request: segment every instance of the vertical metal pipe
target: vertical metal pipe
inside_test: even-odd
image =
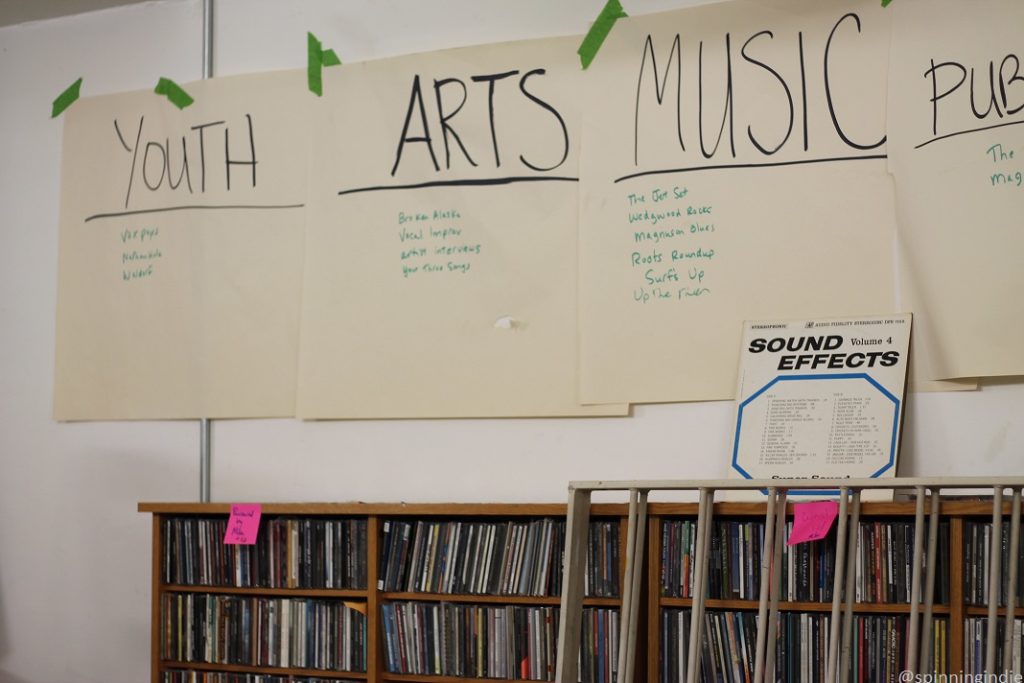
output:
[[[648,491],[641,489],[638,502],[638,524],[634,554],[632,590],[633,591],[630,614],[630,622],[632,626],[628,635],[626,666],[625,671],[619,668],[618,681],[625,683],[633,682],[633,673],[635,664],[636,642],[639,623],[640,589],[642,581],[644,551],[647,522],[647,507]]]
[[[211,502],[211,421],[203,417],[200,421],[200,502]],[[213,78],[213,49],[214,33],[213,10],[214,0],[203,0],[203,39],[202,43],[203,79]]]
[[[687,683],[697,683],[701,659],[703,620],[703,608],[705,597],[705,575],[707,570],[709,530],[713,514],[713,490],[699,488],[698,517],[696,532],[694,587],[693,587],[688,654]]]
[[[783,488],[779,494],[779,498],[776,509],[776,525],[774,542],[773,565],[770,590],[770,603],[767,624],[767,645],[765,657],[765,680],[775,681],[775,657],[776,653],[775,644],[777,634],[778,608],[781,590],[781,575],[786,516],[786,504],[787,492]]]
[[[1017,488],[1013,490],[1011,517],[1008,566],[1007,573],[1006,610],[1002,670],[1007,673],[1011,670],[1013,657],[1013,630],[1017,600],[1018,555],[1019,547],[1021,504],[1021,489]]]
[[[629,491],[627,536],[626,545],[626,552],[620,620],[619,647],[617,663],[617,669],[620,681],[629,680],[623,676],[627,666],[629,638],[634,629],[631,619],[633,613],[632,604],[634,597],[633,583],[636,577],[634,570],[636,552],[637,512],[639,491],[632,487]]]
[[[757,634],[755,654],[755,660],[754,683],[762,683],[765,675],[765,648],[767,640],[767,623],[769,590],[771,582],[771,572],[774,561],[782,561],[773,559],[774,544],[775,510],[778,490],[773,487],[769,489],[764,531],[764,539],[761,551],[761,564],[759,606],[757,621]]]
[[[858,552],[861,490],[853,490],[852,502],[851,532],[848,537],[846,580],[844,600],[845,605],[843,621],[843,637],[842,654],[840,666],[840,683],[847,683],[850,675],[853,633],[853,607],[856,595],[855,586],[856,563]]]
[[[840,604],[846,566],[845,558],[846,548],[847,520],[849,489],[842,486],[840,493],[836,547],[836,558],[834,566],[832,610],[828,646],[829,646],[826,679],[827,683],[835,683],[837,671],[839,654],[840,622]]]
[[[203,78],[208,79],[213,77],[213,52],[214,30],[214,0],[203,0]]]
[[[924,610],[921,631],[921,644],[918,662],[918,672],[924,674],[934,674],[933,650],[932,645],[934,639],[933,628],[933,610],[937,561],[937,548],[939,524],[940,489],[932,489],[930,493],[931,497],[929,519],[929,530],[926,560],[926,576],[924,600]]]
[[[993,491],[993,505],[991,543],[989,563],[990,567],[988,597],[988,614],[985,673],[995,673],[996,657],[997,624],[1000,582],[1001,545],[1002,503],[1002,488],[997,485]]]
[[[919,621],[924,525],[924,504],[925,488],[917,485],[916,490],[915,525],[915,536],[913,552],[908,643],[907,652],[906,670],[912,675],[916,674],[918,669],[917,655],[920,625]]]
[[[211,438],[211,427],[210,420],[204,418],[200,420],[200,502],[210,502],[211,498],[211,450],[210,446]]]

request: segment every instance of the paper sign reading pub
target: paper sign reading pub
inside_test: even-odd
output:
[[[874,478],[895,476],[911,325],[911,314],[889,315],[858,318],[747,322],[744,328],[738,377],[736,424],[729,476],[758,479]],[[792,495],[829,495],[828,491],[798,491]]]

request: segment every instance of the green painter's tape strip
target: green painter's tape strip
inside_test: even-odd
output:
[[[173,81],[167,78],[161,77],[154,91],[157,94],[166,96],[168,100],[178,108],[183,109],[191,105],[194,101],[192,97]]]
[[[322,68],[341,65],[341,61],[333,49],[323,50],[321,41],[310,32],[307,32],[308,59],[307,66],[307,76],[309,90],[319,96],[323,95],[323,87]]]
[[[318,96],[322,96],[323,92],[322,83],[322,73],[323,55],[321,42],[309,31],[307,37],[308,52],[307,73],[308,86],[309,90]]]
[[[83,79],[80,77],[70,86],[66,89],[53,101],[52,108],[51,118],[55,118],[58,116],[80,97],[80,89]]]
[[[337,66],[341,65],[342,63],[333,49],[329,49],[322,52],[322,63],[324,67]]]
[[[609,0],[606,4],[588,32],[578,50],[583,70],[588,68],[617,20],[628,16],[624,10],[619,0]]]

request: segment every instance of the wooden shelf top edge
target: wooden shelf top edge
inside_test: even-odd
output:
[[[943,500],[940,504],[939,514],[944,517],[957,516],[988,516],[991,520],[992,506],[991,501]],[[890,502],[868,501],[861,503],[861,516],[903,516],[914,517],[916,509],[916,502],[911,500]],[[760,502],[721,502],[714,505],[714,515],[719,516],[764,516],[767,504]],[[648,516],[697,516],[697,503],[673,503],[661,502],[648,504]],[[1003,515],[1008,516],[1011,510],[1011,503],[1003,502]],[[793,502],[787,502],[787,514],[793,514]]]
[[[174,584],[160,584],[161,591],[176,593],[190,593],[219,594],[279,597],[321,597],[345,599],[367,599],[369,591],[365,590],[341,589],[289,588],[245,587],[204,585]]]
[[[853,609],[855,613],[910,613],[910,605],[905,603],[855,603]],[[832,602],[779,602],[779,611],[831,612]],[[706,607],[712,609],[725,609],[756,610],[760,604],[756,601],[748,600],[731,600],[709,599],[704,602]],[[693,599],[687,598],[660,598],[659,607],[690,607]],[[933,614],[946,615],[950,613],[950,605],[933,605]],[[922,614],[924,609],[922,604],[920,608]]]
[[[965,613],[969,616],[988,616],[988,606],[968,605],[965,604]],[[998,615],[1000,619],[1005,618],[1007,610],[1005,606],[1000,606],[998,609]],[[1024,606],[1018,606],[1015,610],[1015,616],[1019,617],[1024,616]]]
[[[261,513],[270,515],[379,516],[493,517],[497,516],[524,517],[565,516],[567,507],[564,503],[371,503],[358,502],[295,502],[265,503],[261,505]],[[137,512],[159,514],[202,515],[225,515],[230,513],[231,503],[161,502],[138,502]],[[595,516],[624,516],[629,508],[626,504],[600,503],[592,506],[591,514]]]
[[[557,596],[531,596],[456,594],[450,594],[403,592],[380,592],[380,598],[390,601],[443,603],[444,602],[464,604],[496,604],[554,606],[560,605],[561,598]],[[621,599],[615,598],[584,597],[583,606],[621,606]]]
[[[386,670],[379,675],[380,680],[413,683],[494,683],[497,681],[526,681],[526,679],[512,678],[489,678],[457,677],[438,675],[406,674],[386,672]]]
[[[354,516],[512,517],[565,516],[567,507],[565,503],[401,503],[352,501],[354,502],[283,502],[262,504],[262,512],[267,515]],[[139,502],[136,509],[141,513],[195,515],[225,515],[230,513],[230,503],[164,502]],[[991,516],[992,504],[983,500],[942,500],[939,513],[944,516]],[[878,502],[869,501],[862,503],[861,514],[865,516],[913,516],[915,512],[915,501]],[[765,502],[721,502],[714,505],[715,516],[764,516]],[[697,516],[697,503],[652,502],[648,506],[648,516]],[[626,516],[629,507],[623,503],[594,503],[591,508],[591,516]],[[1003,513],[1009,515],[1011,502],[1004,502]],[[787,509],[791,514],[793,503],[789,503]]]
[[[365,680],[369,675],[365,672],[353,672],[324,669],[290,668],[266,666],[212,663],[206,662],[186,662],[160,659],[160,666],[162,670],[180,669],[185,670],[196,670],[233,673],[252,673],[326,678]]]

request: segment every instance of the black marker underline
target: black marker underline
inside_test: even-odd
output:
[[[579,178],[575,177],[547,176],[513,176],[513,177],[478,179],[468,179],[433,181],[415,184],[374,186],[341,190],[336,194],[343,195],[376,191],[383,191],[416,189],[432,187],[457,186],[481,186],[504,185],[523,182],[543,182],[548,181],[579,182]]]
[[[625,180],[653,175],[683,173],[700,171],[730,169],[747,168],[775,167],[808,164],[853,161],[887,159],[887,154],[877,155],[838,157],[780,162],[773,162],[738,164],[728,164],[655,170],[636,173],[617,178],[612,182],[617,183]]]
[[[953,137],[972,133],[981,132],[998,128],[1024,124],[1024,120],[1008,122],[972,129],[951,133],[933,138],[915,146],[914,149],[919,149],[934,142]]]
[[[285,205],[188,205],[135,210],[97,214],[87,217],[84,222],[88,222],[97,219],[155,213],[192,210],[239,210],[270,209],[274,210],[304,208],[305,204],[287,204]]]

